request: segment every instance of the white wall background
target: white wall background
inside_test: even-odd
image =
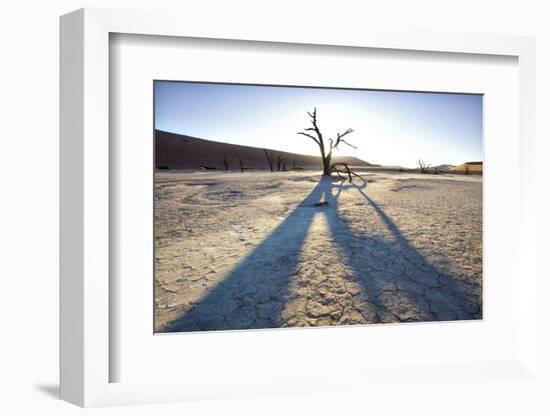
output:
[[[397,1],[261,1],[233,0],[229,1],[111,0],[66,1],[12,0],[3,3],[0,10],[0,118],[1,122],[0,139],[1,198],[0,203],[0,283],[1,333],[0,350],[0,413],[7,415],[28,414],[75,414],[83,411],[56,399],[58,378],[58,175],[58,16],[83,6],[167,10],[176,10],[195,15],[207,25],[215,19],[231,19],[239,31],[258,25],[267,20],[280,22],[282,30],[288,25],[337,27],[377,25],[445,30],[536,35],[538,44],[538,94],[539,166],[550,156],[550,24],[546,1],[525,0]],[[101,415],[165,413],[210,414],[295,414],[397,413],[462,415],[467,414],[548,414],[550,405],[541,391],[499,383],[481,388],[457,383],[451,391],[434,384],[432,397],[421,396],[413,390],[395,392],[399,387],[388,387],[387,394],[372,397],[367,392],[361,397],[338,394],[327,396],[290,397],[196,403],[92,410]],[[541,274],[549,278],[548,267],[541,262],[550,248],[544,236],[550,231],[548,220],[541,218],[539,240]],[[547,353],[550,349],[547,319],[539,319],[539,331],[545,353],[539,357],[546,375],[550,374]],[[539,212],[549,212],[549,174],[540,169],[541,196]],[[544,279],[538,290],[541,302],[550,287]],[[539,302],[540,313],[549,318],[549,303]]]

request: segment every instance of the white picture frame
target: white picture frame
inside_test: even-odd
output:
[[[190,378],[186,380],[145,382],[111,382],[110,365],[119,358],[110,348],[110,312],[111,304],[109,275],[113,264],[109,251],[110,208],[109,107],[109,37],[112,33],[302,44],[466,54],[517,56],[519,68],[519,192],[518,241],[514,242],[518,260],[516,273],[521,273],[517,295],[519,329],[516,353],[507,360],[474,362],[460,365],[443,362],[437,366],[418,363],[413,379],[428,383],[440,377],[480,383],[472,374],[484,372],[485,378],[523,381],[536,379],[536,317],[535,218],[528,213],[535,211],[535,191],[528,174],[535,164],[535,43],[533,38],[502,35],[452,33],[388,32],[362,30],[358,33],[328,32],[324,29],[300,30],[282,30],[274,23],[244,34],[235,31],[230,22],[210,28],[188,16],[160,13],[91,9],[83,9],[61,17],[61,367],[61,398],[81,406],[99,406],[188,400],[202,398],[250,396],[268,394],[332,391],[350,388],[352,382],[326,383],[318,373],[270,374],[263,379],[234,382],[234,374],[220,374],[218,380]],[[357,388],[403,378],[410,368],[403,372],[389,368],[369,369],[369,373],[344,368],[331,371],[331,379],[350,379]]]

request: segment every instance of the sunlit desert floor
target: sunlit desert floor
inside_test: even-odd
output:
[[[206,172],[186,173],[160,172],[156,174],[155,197],[155,324],[157,332],[262,328],[480,319],[482,314],[482,178],[478,176],[383,173],[363,173],[366,183],[357,178],[351,183],[304,172]]]

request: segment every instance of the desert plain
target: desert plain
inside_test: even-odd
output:
[[[321,176],[320,172],[308,171],[269,172],[265,171],[173,171],[155,172],[155,332],[200,331],[412,322],[482,319],[482,176],[450,174],[431,175],[380,171],[359,172],[363,179],[355,177],[351,183],[345,178]]]

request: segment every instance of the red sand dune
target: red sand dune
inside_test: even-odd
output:
[[[450,171],[459,172],[465,172],[467,167],[470,173],[482,173],[483,171],[483,162],[467,162],[461,165],[455,166],[449,169]]]

